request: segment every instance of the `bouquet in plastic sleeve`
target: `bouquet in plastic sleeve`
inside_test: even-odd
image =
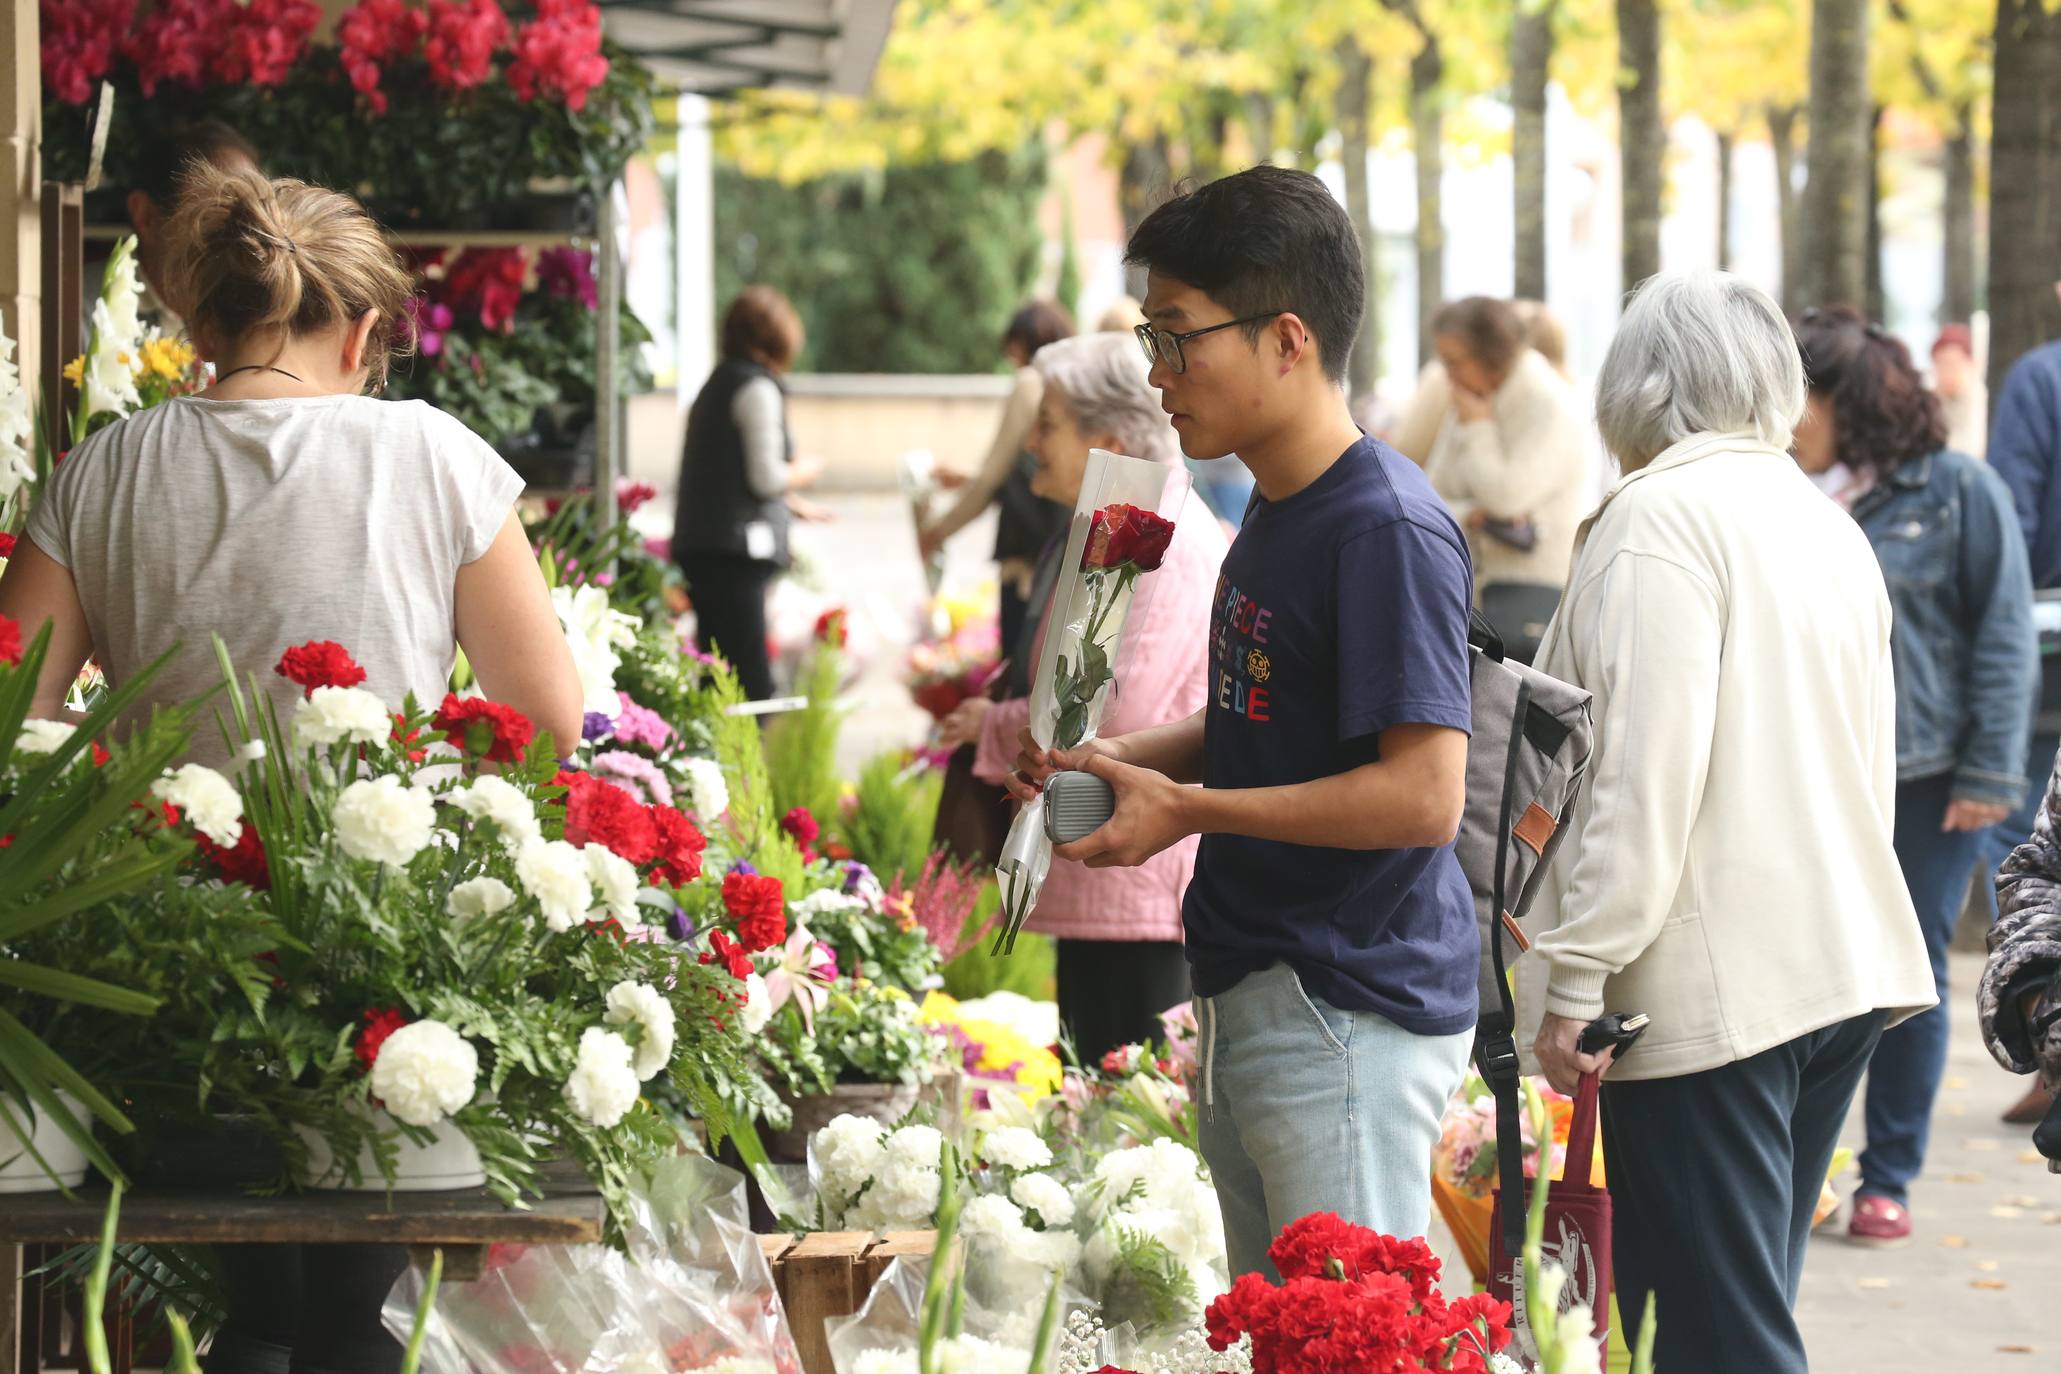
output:
[[[929,523],[932,505],[941,488],[933,453],[926,449],[911,449],[903,453],[898,465],[899,486],[909,505],[913,524],[919,532]],[[944,555],[941,549],[923,558],[926,588],[931,598],[936,599],[943,582],[945,567]]]
[[[749,1226],[742,1176],[701,1156],[683,1155],[663,1160],[634,1193],[623,1224],[627,1253],[602,1246],[493,1246],[480,1280],[441,1286],[426,1322],[421,1369],[431,1374],[572,1374],[593,1369],[638,1374],[802,1374],[769,1264]],[[391,1292],[382,1315],[389,1331],[406,1340],[421,1296],[422,1277],[410,1269]]]
[[[1070,569],[1055,589],[1053,628],[1046,634],[1031,694],[1029,730],[1041,748],[1072,749],[1097,736],[1115,680],[1118,651],[1139,579],[1160,567],[1173,537],[1174,524],[1191,484],[1186,470],[1097,450],[1091,450],[1068,538],[1064,567]],[[1003,897],[1004,918],[996,949],[1007,953],[1035,905],[1051,864],[1052,846],[1044,831],[1045,802],[1041,796],[1021,810],[1005,842],[996,871]]]

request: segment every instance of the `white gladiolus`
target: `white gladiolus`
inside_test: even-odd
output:
[[[243,828],[241,796],[233,785],[220,773],[203,765],[189,763],[169,772],[151,785],[151,795],[179,808],[188,822],[221,848],[233,848],[240,840]]]
[[[637,1102],[641,1084],[633,1068],[633,1049],[620,1035],[599,1027],[589,1027],[583,1032],[575,1068],[565,1087],[566,1098],[575,1111],[598,1128],[607,1129],[617,1125]]]
[[[372,744],[388,740],[394,729],[393,715],[375,694],[358,687],[318,686],[296,708],[292,729],[299,743],[329,747],[339,743]]]
[[[446,902],[447,913],[455,919],[464,920],[496,914],[510,907],[516,898],[514,892],[497,877],[483,876],[460,884],[453,888]]]
[[[87,419],[102,413],[125,415],[139,406],[141,398],[136,386],[135,368],[144,338],[140,314],[140,287],[133,237],[120,240],[108,262],[101,295],[92,309],[91,338],[81,384],[81,412]]]
[[[623,980],[607,993],[605,1022],[612,1025],[637,1024],[641,1033],[635,1048],[634,1069],[639,1080],[648,1081],[664,1070],[671,1058],[675,1042],[675,1012],[662,994],[650,986]]]
[[[744,988],[747,1000],[740,1009],[738,1015],[739,1023],[745,1034],[752,1037],[758,1035],[770,1021],[773,1009],[770,1000],[770,992],[765,979],[754,971],[744,981]]]
[[[516,875],[525,888],[539,903],[547,925],[554,932],[565,932],[585,920],[593,901],[588,865],[581,851],[565,841],[538,840],[527,841],[516,854]]]
[[[386,775],[354,782],[344,789],[331,814],[339,844],[350,857],[397,867],[405,865],[430,843],[435,831],[435,805],[429,793],[410,787],[397,776]]]
[[[395,1119],[421,1128],[434,1125],[470,1104],[475,1092],[479,1068],[476,1048],[447,1025],[433,1020],[421,1020],[395,1030],[382,1044],[370,1075],[370,1089]]]
[[[29,394],[19,383],[19,370],[13,359],[16,344],[0,331],[0,503],[9,500],[37,475],[31,451],[34,429]]]
[[[692,799],[692,808],[703,826],[714,824],[728,809],[729,801],[727,782],[719,764],[712,759],[690,758],[685,763]]]
[[[603,714],[613,721],[621,712],[613,675],[621,663],[618,650],[636,642],[637,623],[634,618],[611,607],[607,589],[591,585],[574,588],[563,585],[552,588],[551,599],[562,623],[582,686],[585,712]]]
[[[512,851],[519,850],[527,841],[541,837],[533,803],[521,790],[496,775],[481,775],[468,785],[449,794],[446,799],[473,820],[489,820],[499,826],[504,844]]]
[[[76,732],[76,726],[66,722],[49,720],[29,719],[24,721],[15,746],[17,752],[23,754],[52,754]]]
[[[598,904],[588,913],[588,920],[598,922],[614,917],[627,931],[641,928],[642,923],[637,904],[639,885],[635,869],[629,862],[599,843],[586,845],[583,851],[589,877]]]

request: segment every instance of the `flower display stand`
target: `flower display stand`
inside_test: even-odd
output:
[[[892,1260],[902,1256],[929,1256],[935,1247],[934,1231],[872,1233],[855,1231],[811,1233],[799,1236],[762,1236],[761,1247],[773,1269],[775,1281],[806,1374],[834,1374],[823,1320],[857,1313]]]

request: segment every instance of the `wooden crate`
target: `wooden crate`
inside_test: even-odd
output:
[[[825,1319],[857,1313],[890,1263],[898,1256],[929,1256],[935,1246],[934,1232],[869,1233],[856,1231],[761,1237],[762,1248],[769,1262],[806,1374],[834,1374],[824,1327]]]

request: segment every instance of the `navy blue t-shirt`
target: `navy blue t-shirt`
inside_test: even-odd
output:
[[[1309,487],[1282,501],[1257,503],[1223,563],[1212,615],[1203,779],[1212,788],[1239,789],[1302,784],[1376,761],[1378,733],[1407,723],[1471,730],[1468,630],[1473,578],[1464,537],[1418,467],[1386,445],[1364,437]],[[1466,1030],[1476,1019],[1479,940],[1471,891],[1452,848],[1349,851],[1205,834],[1183,909],[1195,991],[1219,996],[1247,975],[1286,960],[1313,994],[1342,1009],[1374,1011],[1415,1034],[1442,1035]]]

